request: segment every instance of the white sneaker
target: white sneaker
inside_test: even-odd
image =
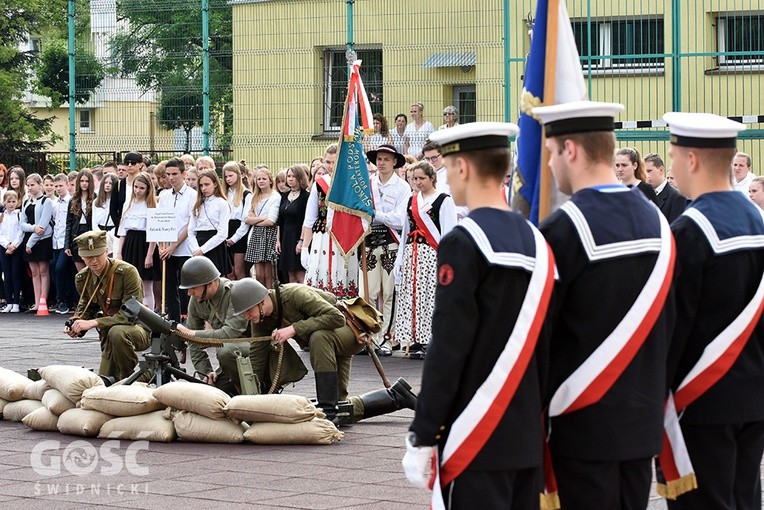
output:
[[[11,313],[20,313],[20,309],[18,304],[13,304],[11,309],[10,312]]]
[[[0,313],[9,313],[11,310],[12,309],[12,305],[11,304],[7,304],[1,311],[0,309]]]

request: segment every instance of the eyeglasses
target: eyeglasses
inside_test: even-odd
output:
[[[443,115],[445,116],[449,116],[456,115],[452,112],[444,112]]]
[[[437,160],[441,157],[441,154],[436,155],[431,157],[423,157],[423,160],[427,161],[432,163],[433,162]]]
[[[128,166],[133,166],[139,164],[139,162],[126,162],[125,165]]]

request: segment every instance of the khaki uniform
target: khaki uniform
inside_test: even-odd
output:
[[[295,328],[295,339],[301,347],[309,346],[311,366],[316,373],[337,372],[339,399],[345,401],[350,377],[352,356],[361,350],[362,346],[358,344],[342,313],[334,306],[336,299],[334,295],[300,284],[284,284],[280,290],[280,304],[276,297],[276,290],[269,290],[269,296],[274,304],[274,312],[258,324],[252,324],[252,337],[271,335],[274,330],[291,325]],[[262,381],[265,377],[268,369],[269,347],[268,342],[252,342],[250,346],[250,357],[254,373]],[[280,306],[282,306],[282,324],[276,324]]]
[[[231,287],[234,283],[225,278],[220,278],[219,288],[215,296],[202,302],[194,298],[190,298],[188,312],[187,327],[195,331],[196,336],[200,338],[213,339],[241,338],[247,336],[248,321],[241,315],[235,317],[231,303]],[[217,349],[216,353],[220,368],[217,372],[225,377],[218,379],[217,386],[226,391],[235,390],[239,383],[239,378],[236,360],[238,351],[242,356],[249,357],[249,342],[241,343],[228,343]],[[190,348],[191,359],[195,370],[204,374],[208,374],[213,370],[209,356],[204,347],[192,344]],[[205,329],[205,322],[211,324],[211,329]]]
[[[101,345],[101,360],[99,370],[99,374],[112,376],[119,380],[127,377],[133,373],[138,361],[135,351],[142,351],[150,347],[150,333],[144,326],[131,324],[121,310],[121,305],[133,297],[142,302],[143,296],[142,281],[136,268],[125,262],[109,258],[107,267],[100,277],[86,267],[75,276],[75,285],[80,297],[75,314],[75,318],[87,320],[96,319]],[[103,316],[95,318],[98,311],[103,312]]]

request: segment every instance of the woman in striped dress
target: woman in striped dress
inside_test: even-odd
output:
[[[457,220],[454,202],[449,195],[436,189],[436,173],[432,165],[423,161],[412,166],[413,180],[418,190],[408,201],[406,208],[406,218],[401,239],[406,239],[399,246],[395,272],[398,289],[398,298],[396,304],[396,339],[410,353],[412,359],[423,359],[425,350],[431,339],[432,320],[437,282],[437,249],[441,238],[456,226]]]

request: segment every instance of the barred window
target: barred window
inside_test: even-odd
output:
[[[586,19],[571,20],[574,36],[584,69],[600,70],[613,69],[649,69],[662,68],[664,64],[664,20],[660,18],[644,18],[633,20],[592,20],[590,24]],[[591,35],[588,31],[591,26]]]
[[[341,127],[345,98],[347,93],[348,75],[348,66],[345,48],[324,49],[324,97],[323,128],[325,132],[339,131]],[[360,74],[370,102],[373,113],[381,113],[383,109],[383,78],[382,49],[357,49],[356,54],[358,59],[362,60]]]
[[[719,58],[719,65],[760,64],[764,63],[764,14],[746,14],[742,15],[729,13],[719,15],[717,19],[718,50],[721,54]]]

